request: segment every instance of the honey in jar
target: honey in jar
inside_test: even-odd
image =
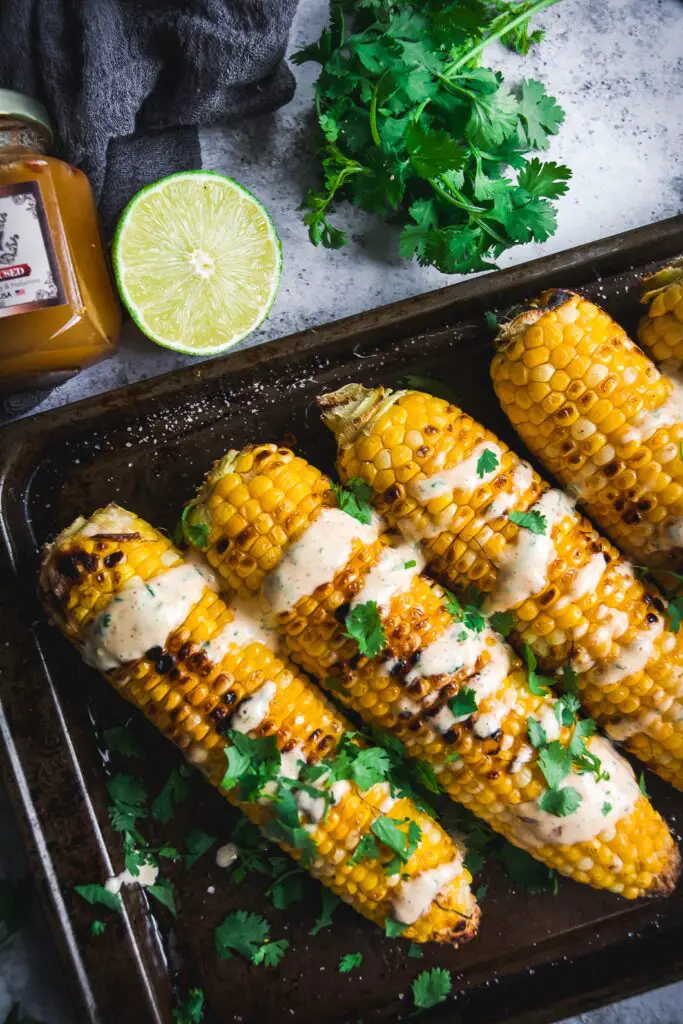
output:
[[[78,169],[47,154],[53,138],[47,111],[34,100],[19,93],[0,89],[0,391],[5,393],[54,386],[114,351],[121,324],[121,311],[107,268],[93,194],[87,177]]]

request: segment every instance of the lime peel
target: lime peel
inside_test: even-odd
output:
[[[282,263],[281,243],[266,208],[253,194],[228,176],[204,170],[176,173],[142,189],[132,199],[120,218],[112,248],[113,266],[121,298],[138,327],[155,343],[187,355],[206,356],[226,351],[260,325],[270,311],[280,283]]]

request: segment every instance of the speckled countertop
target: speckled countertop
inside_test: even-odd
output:
[[[679,0],[564,0],[540,19],[547,30],[547,41],[524,61],[500,49],[494,61],[514,81],[520,77],[540,77],[566,110],[566,122],[551,148],[548,157],[568,163],[574,171],[571,192],[560,202],[558,232],[547,244],[518,247],[500,261],[506,266],[683,212],[683,3]],[[295,70],[299,85],[293,102],[275,114],[233,127],[203,133],[203,166],[231,174],[261,197],[272,213],[284,247],[284,274],[280,293],[268,323],[245,343],[250,345],[444,285],[456,280],[397,258],[395,230],[347,207],[341,213],[353,241],[337,252],[312,250],[296,208],[312,179],[311,128],[311,85],[316,71],[310,66]],[[12,946],[0,953],[0,1021],[4,1021],[14,1001],[21,1000],[25,1012],[46,1024],[70,1024],[75,1020],[63,987],[63,977],[37,908]],[[15,415],[40,411],[182,366],[189,360],[154,347],[129,327],[116,357],[85,372],[40,400],[15,399],[8,410]],[[683,1020],[683,988],[681,984],[574,1019],[592,1024],[631,1022],[642,1024],[680,1024]],[[0,790],[0,877],[19,878],[27,870],[7,805]],[[302,0],[292,33],[293,50],[316,37],[326,20],[325,0]]]

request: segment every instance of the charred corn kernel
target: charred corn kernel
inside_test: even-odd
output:
[[[562,818],[542,812],[537,802],[547,789],[529,733],[528,718],[534,717],[566,747],[572,730],[559,724],[551,697],[532,694],[519,660],[491,629],[468,628],[446,611],[443,589],[420,573],[425,563],[417,546],[388,533],[382,522],[363,523],[339,509],[329,481],[301,458],[273,445],[261,445],[230,453],[213,468],[186,516],[189,538],[199,539],[211,566],[230,586],[258,588],[292,658],[332,689],[367,722],[398,736],[410,756],[431,765],[443,790],[512,841],[557,871],[597,886],[632,895],[644,893],[641,837],[632,827],[644,828],[660,854],[649,891],[667,891],[677,871],[677,854],[666,825],[637,789],[631,770],[605,740],[592,739],[597,754],[609,764],[610,780],[600,783],[572,773],[572,785],[584,791],[583,813]],[[280,501],[272,510],[280,529],[271,531],[272,551],[253,562],[248,527],[236,535],[230,528],[231,517],[250,518],[235,498],[265,476],[280,493]],[[420,422],[403,407],[377,414],[377,436],[400,444],[400,466],[416,466],[418,435],[435,445],[432,420]],[[353,611],[374,602],[385,644],[375,658],[363,655],[350,635]],[[626,852],[618,861],[604,851],[602,863],[578,873],[577,862],[609,847],[617,835]],[[364,440],[360,447],[371,457],[364,465],[373,478],[389,470],[377,469],[377,446]],[[436,411],[443,436],[447,435],[448,409],[444,402]],[[458,711],[458,701],[474,700],[477,708]],[[220,491],[226,500],[218,516],[214,495]],[[463,424],[463,432],[476,435],[475,424]],[[599,797],[600,785],[611,787],[609,797]],[[392,450],[383,448],[390,465]]]
[[[48,614],[89,662],[101,670],[118,692],[147,715],[219,789],[226,771],[227,727],[257,737],[275,737],[282,760],[281,773],[295,779],[301,763],[332,758],[349,724],[315,687],[272,652],[273,634],[262,624],[252,605],[242,601],[227,605],[218,595],[210,577],[182,558],[169,541],[139,518],[116,506],[108,506],[87,520],[79,519],[44,550],[39,587]],[[463,866],[461,850],[431,817],[403,796],[391,802],[386,782],[363,792],[351,781],[336,783],[333,804],[326,813],[313,801],[298,803],[301,824],[316,844],[310,872],[368,919],[381,926],[391,916],[406,924],[404,935],[418,942],[436,941],[460,944],[475,936],[480,912],[470,891],[471,876]],[[384,866],[389,857],[371,855],[354,864],[352,855],[377,818],[387,813],[403,827],[415,822],[421,832],[419,842],[396,876],[388,876]],[[268,831],[273,804],[238,800],[233,789],[220,791],[254,822]],[[261,488],[239,491],[254,516]],[[281,841],[280,846],[298,861],[302,852]]]
[[[605,311],[569,291],[548,291],[501,330],[491,370],[494,387],[503,408],[526,445],[573,494],[622,551],[639,563],[683,570],[683,386],[676,377],[664,376]],[[683,340],[683,303],[677,297],[682,291],[683,266],[670,274],[670,284],[648,293],[653,302],[640,332],[653,335],[661,323],[662,336],[679,332]],[[525,362],[525,353],[536,353],[539,335],[548,354],[547,368],[564,365],[569,354],[566,375],[557,370],[551,379],[555,401],[547,407],[533,395],[533,380]],[[573,393],[569,377],[579,386]],[[675,319],[680,309],[682,322]]]
[[[644,279],[645,291],[640,301],[649,308],[641,320],[638,330],[638,337],[643,347],[650,351],[656,362],[670,362],[679,368],[683,363],[683,256],[671,265]]]
[[[441,577],[456,589],[474,584],[488,596],[485,608],[513,613],[516,625],[510,640],[519,649],[529,643],[544,670],[554,670],[569,663],[577,673],[583,706],[614,738],[625,741],[628,749],[674,786],[683,790],[683,634],[676,634],[666,627],[666,604],[659,593],[636,578],[632,569],[561,492],[553,490],[496,437],[454,406],[432,396],[415,392],[392,392],[352,385],[323,400],[324,417],[339,439],[338,467],[343,480],[358,477],[373,485],[373,467],[359,457],[361,439],[376,435],[377,423],[390,417],[432,438],[428,451],[414,452],[415,477],[400,486],[396,481],[374,497],[377,510],[405,534],[420,540],[423,553]],[[459,502],[456,515],[435,513],[435,490],[449,489]],[[538,535],[510,520],[511,513],[542,514],[543,530]],[[487,449],[496,456],[497,464],[480,478],[472,454]]]

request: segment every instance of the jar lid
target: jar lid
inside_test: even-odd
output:
[[[0,116],[11,116],[40,126],[49,136],[48,143],[53,140],[53,132],[48,112],[42,104],[33,98],[16,91],[4,89],[0,89]]]

